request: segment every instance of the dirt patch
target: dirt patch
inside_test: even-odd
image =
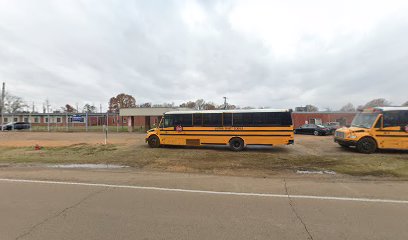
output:
[[[37,144],[41,146],[46,147],[69,146],[75,144],[103,144],[105,140],[105,134],[102,132],[43,132],[0,132],[0,147],[27,147],[34,146]],[[136,139],[139,141],[141,136],[145,134],[124,133],[118,133],[114,132],[108,134],[108,143],[122,145],[126,145],[134,143]],[[139,137],[134,137],[138,135]]]

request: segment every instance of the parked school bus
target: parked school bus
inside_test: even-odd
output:
[[[174,111],[165,113],[158,127],[147,132],[146,141],[150,147],[158,147],[161,145],[189,145],[193,146],[210,145],[229,145],[232,150],[237,151],[241,150],[248,145],[286,145],[294,143],[294,137],[291,110],[285,109],[260,109],[256,110],[217,110],[195,111]]]
[[[355,146],[359,152],[366,153],[372,153],[379,149],[408,149],[408,107],[375,107],[377,108],[368,109],[361,112],[356,115],[352,122],[351,127],[338,129],[335,133],[334,141],[344,147]]]

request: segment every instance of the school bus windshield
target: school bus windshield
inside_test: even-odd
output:
[[[367,129],[372,127],[379,113],[358,113],[353,120],[351,124],[351,127],[354,127],[367,128]]]

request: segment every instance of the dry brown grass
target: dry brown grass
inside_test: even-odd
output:
[[[298,170],[330,170],[340,173],[357,176],[396,177],[408,180],[408,151],[384,151],[374,154],[368,155],[357,153],[351,149],[347,151],[334,144],[331,137],[296,136],[296,144],[292,146],[285,146],[249,148],[241,152],[233,152],[224,147],[164,147],[156,149],[149,148],[144,142],[144,135],[123,133],[110,135],[110,142],[115,144],[102,145],[99,141],[94,141],[95,137],[94,133],[84,134],[63,133],[56,135],[40,135],[36,137],[35,132],[27,139],[10,139],[19,142],[19,146],[8,146],[0,143],[0,162],[5,163],[101,163],[120,164],[145,169],[150,169],[163,171],[205,173],[229,175],[261,176],[265,177],[283,173],[294,172]],[[34,151],[32,141],[43,142],[52,141],[54,144],[45,145],[41,151]],[[69,144],[65,146],[61,143],[66,143],[67,139]]]

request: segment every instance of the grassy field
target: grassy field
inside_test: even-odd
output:
[[[96,163],[119,164],[143,169],[178,172],[204,173],[228,175],[238,175],[267,177],[283,173],[293,173],[299,170],[329,170],[338,173],[358,176],[395,177],[401,179],[408,179],[408,151],[385,151],[368,155],[357,153],[351,149],[345,150],[333,143],[331,137],[298,136],[294,146],[279,146],[271,148],[250,148],[241,152],[232,152],[224,147],[206,148],[183,147],[166,147],[155,149],[148,148],[144,141],[144,134],[118,134],[111,136],[112,144],[104,145],[98,142],[92,142],[93,136],[86,138],[73,135],[71,142],[77,139],[77,143],[61,146],[46,146],[39,150],[34,150],[33,146],[21,146],[17,147],[0,145],[0,163]]]

